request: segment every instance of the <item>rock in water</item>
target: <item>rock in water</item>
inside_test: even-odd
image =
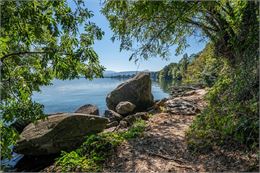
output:
[[[116,112],[123,115],[133,112],[133,110],[134,110],[136,106],[130,102],[126,101],[122,101],[124,102],[120,102],[116,107]]]
[[[76,113],[62,113],[64,114],[53,115],[48,117],[44,120],[39,120],[34,124],[32,123],[25,127],[23,131],[20,135],[20,139],[14,149],[15,152],[26,155],[46,155],[51,154],[58,153],[63,150],[66,151],[72,150],[80,146],[84,141],[87,134],[98,133],[104,130],[109,119],[93,115],[84,114]]]
[[[118,104],[123,101],[128,101],[136,105],[136,110],[139,111],[144,110],[149,107],[153,105],[153,96],[151,92],[151,83],[150,74],[146,72],[141,72],[134,77],[128,80],[121,84],[115,89],[110,93],[108,95],[106,99],[107,107],[110,109],[115,111]]]
[[[99,108],[98,110],[97,106],[89,104],[85,104],[87,105],[82,106],[75,111],[75,113],[81,113],[95,115],[99,115]]]

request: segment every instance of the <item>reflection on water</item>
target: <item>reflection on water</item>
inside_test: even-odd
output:
[[[168,80],[160,79],[161,80],[157,81],[160,87],[163,91],[163,92],[167,93],[171,93],[171,90],[172,86],[177,86],[181,85],[181,81],[172,80]]]

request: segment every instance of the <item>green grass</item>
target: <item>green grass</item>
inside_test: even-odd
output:
[[[66,172],[75,171],[83,171],[94,172],[100,169],[98,165],[91,159],[86,158],[88,157],[83,156],[76,151],[72,151],[68,153],[66,152],[62,152],[60,157],[58,158],[56,162],[56,166],[60,166],[62,171]]]
[[[61,170],[65,172],[73,171],[82,172],[98,172],[102,171],[102,166],[106,158],[108,158],[113,152],[116,147],[126,140],[130,140],[131,139],[136,138],[142,135],[144,131],[146,126],[146,122],[142,120],[137,120],[127,131],[121,132],[106,132],[94,135],[89,135],[86,140],[81,146],[81,147],[74,151],[68,152],[62,152],[60,157],[56,159],[55,166],[57,167],[61,167]]]

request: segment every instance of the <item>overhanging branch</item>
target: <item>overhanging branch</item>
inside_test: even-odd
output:
[[[32,54],[43,54],[50,53],[52,52],[48,52],[36,51],[31,51],[33,52],[29,51],[25,51],[23,52],[16,52],[4,55],[5,56],[2,56],[0,60],[2,61],[11,56],[15,56],[17,55],[20,56],[18,55]]]
[[[147,44],[146,43],[143,47],[142,45],[143,49],[142,47],[141,50],[148,49],[151,43],[156,39],[158,39],[159,36],[172,25],[182,18],[184,14],[181,14],[181,13],[172,21],[171,21],[164,27],[152,37],[150,39]],[[193,9],[191,8],[194,8],[196,4],[195,2],[192,6],[189,6],[191,7],[187,10],[185,11],[189,11]]]
[[[7,58],[13,56],[17,56],[29,54],[44,54],[53,53],[53,51],[25,51],[21,52],[16,52],[8,54],[5,55],[0,58],[1,63],[2,62]],[[58,52],[64,55],[73,55],[71,54],[65,53],[63,52]]]

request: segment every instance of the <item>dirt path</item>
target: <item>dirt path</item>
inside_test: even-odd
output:
[[[202,154],[195,154],[188,150],[185,136],[185,132],[191,124],[195,116],[193,115],[181,115],[170,113],[158,113],[149,119],[147,128],[143,137],[130,141],[124,143],[118,147],[116,153],[109,158],[105,165],[104,172],[171,172],[175,171],[182,172],[197,172],[208,171],[212,172],[229,171],[249,171],[257,158],[250,153],[246,154],[239,151],[232,151],[218,148],[214,148],[213,151]],[[205,90],[197,90],[196,92],[192,92],[185,96],[177,98],[197,104],[198,107],[202,108],[205,104],[203,101],[203,95],[205,94]]]

